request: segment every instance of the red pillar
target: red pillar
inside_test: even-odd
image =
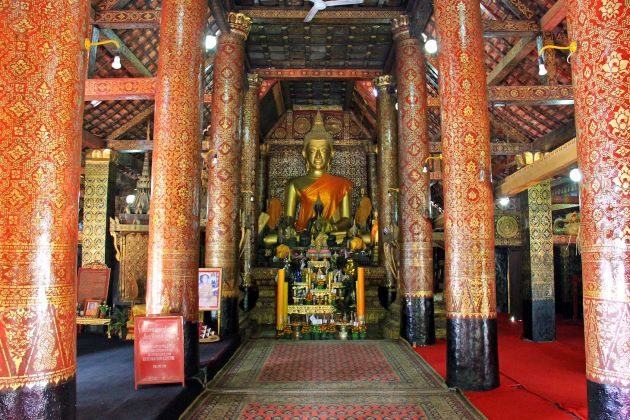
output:
[[[569,32],[569,39],[578,43],[577,53],[572,56],[571,61],[575,100],[575,115],[578,146],[578,165],[583,174],[581,194],[581,241],[587,386],[589,406],[589,418],[628,418],[630,397],[630,227],[630,41],[630,5],[625,1],[571,0],[567,2]]]
[[[206,226],[206,239],[205,262],[206,267],[222,267],[221,329],[219,333],[224,335],[238,332],[238,314],[237,299],[239,294],[238,285],[238,242],[240,234],[239,207],[240,183],[240,152],[241,148],[240,125],[244,79],[245,40],[248,34],[252,19],[240,13],[229,13],[228,20],[231,30],[227,33],[222,33],[218,41],[217,51],[214,62],[213,90],[210,138],[210,152],[215,158],[210,159],[208,187],[208,218]]]
[[[429,177],[428,173],[423,173],[423,164],[429,155],[429,143],[427,109],[427,97],[425,61],[420,41],[410,35],[409,18],[403,15],[393,21],[393,29],[396,53],[396,65],[398,96],[398,145],[399,167],[400,237],[401,245],[399,274],[401,285],[402,301],[401,334],[407,341],[421,345],[434,344],[435,338],[433,299],[433,270],[432,223],[428,217]]]
[[[191,0],[164,0],[162,4],[160,32],[160,51],[155,100],[155,114],[151,209],[149,224],[147,291],[147,314],[173,314],[182,315],[184,319],[184,345],[186,376],[197,373],[199,360],[198,349],[198,292],[200,168],[203,78],[203,36],[206,22],[207,4]]]
[[[487,106],[486,75],[483,57],[483,31],[479,0],[435,0],[440,50],[439,57],[440,74],[439,83],[442,127],[445,228],[445,276],[447,324],[447,384],[466,390],[487,390],[497,387],[499,383],[497,344],[494,251],[493,195],[490,180],[490,132]]]
[[[75,418],[76,326],[76,289],[79,186],[85,65],[87,55],[83,45],[88,25],[88,1],[56,1],[53,8],[49,1],[33,0],[26,2],[4,3],[0,8],[0,137],[0,249],[0,387],[0,418]]]

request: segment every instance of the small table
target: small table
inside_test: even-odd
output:
[[[93,317],[77,316],[76,323],[78,327],[80,333],[82,326],[87,325],[98,325],[107,327],[107,337],[111,340],[111,333],[110,328],[111,318],[97,318]]]

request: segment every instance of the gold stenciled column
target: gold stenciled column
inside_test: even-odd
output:
[[[523,263],[522,270],[525,281],[525,295],[523,313],[523,332],[524,338],[534,341],[553,341],[555,337],[554,263],[553,252],[551,181],[547,180],[529,188],[526,192],[521,193],[527,206],[523,206],[522,213],[525,227],[523,250]]]
[[[155,100],[154,144],[152,170],[151,212],[149,222],[148,266],[147,279],[147,314],[178,314],[184,317],[184,351],[186,376],[197,373],[199,363],[198,344],[198,296],[200,168],[203,77],[203,37],[206,21],[207,5],[202,2],[187,0],[164,0],[162,4],[160,32],[160,49]]]
[[[109,149],[86,150],[83,207],[82,252],[81,264],[85,267],[95,263],[112,267],[111,245],[109,243],[108,222],[113,213],[114,202],[113,198],[116,178],[116,165],[117,153]]]
[[[429,175],[423,172],[423,164],[430,153],[427,112],[427,94],[424,56],[419,40],[410,34],[409,18],[403,15],[392,21],[396,52],[396,62],[399,129],[398,145],[399,149],[400,219],[400,270],[399,274],[402,306],[401,333],[409,342],[423,345],[434,344],[435,338],[433,299],[433,269],[432,224],[428,217]]]
[[[229,335],[238,331],[238,247],[239,235],[240,155],[241,147],[240,124],[243,87],[243,74],[245,51],[245,41],[251,25],[251,19],[242,13],[231,13],[227,16],[231,31],[220,35],[214,63],[213,90],[210,141],[210,149],[216,158],[211,159],[208,184],[208,218],[206,228],[206,239],[205,262],[206,267],[222,267],[222,286],[220,335]]]
[[[368,175],[368,195],[374,207],[378,202],[377,183],[378,185],[377,166],[377,146],[371,143],[365,146]]]
[[[440,45],[439,61],[440,75],[439,82],[443,159],[445,266],[445,295],[447,318],[447,385],[467,390],[488,390],[499,386],[496,309],[494,246],[493,194],[490,179],[490,130],[487,106],[486,75],[484,62],[483,33],[479,0],[436,0],[434,4]]]
[[[258,211],[257,215],[262,211],[266,210],[266,197],[268,166],[268,162],[269,144],[261,144],[259,147],[259,155],[256,168],[256,177],[257,181],[256,194],[256,199]]]
[[[390,74],[377,77],[374,81],[378,93],[377,102],[377,161],[378,183],[377,189],[378,199],[378,217],[379,237],[378,248],[381,264],[385,264],[386,284],[379,289],[381,296],[381,301],[385,300],[392,304],[392,292],[396,290],[397,284],[396,274],[397,248],[391,244],[398,241],[398,228],[395,224],[394,212],[396,211],[396,204],[398,188],[397,122],[393,92],[393,78]],[[400,331],[400,306],[396,303],[390,309],[386,328],[386,335],[392,338],[398,338]],[[401,294],[399,289],[396,293],[396,301],[398,303]],[[388,296],[384,299],[383,294]]]
[[[581,188],[581,241],[586,371],[589,419],[627,418],[630,398],[630,353],[627,346],[630,341],[630,61],[630,32],[629,28],[630,6],[626,0],[569,0],[566,7],[570,40],[577,43],[577,52],[570,58],[575,101],[575,115],[578,151],[578,165],[583,174]]]
[[[241,175],[242,209],[244,216],[245,229],[249,229],[249,236],[243,256],[244,271],[247,275],[255,262],[255,242],[258,210],[256,200],[258,193],[257,177],[256,173],[259,157],[260,113],[258,92],[263,80],[256,74],[247,74],[248,88],[244,96],[243,109],[243,127],[241,161]]]
[[[87,33],[89,2],[85,0],[31,0],[27,2],[0,2],[0,111],[0,219],[0,376],[0,418],[74,418],[76,395],[76,284],[79,195],[84,81],[87,55],[83,46]]]

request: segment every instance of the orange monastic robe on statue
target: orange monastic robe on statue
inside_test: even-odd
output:
[[[326,219],[331,219],[335,213],[344,196],[352,190],[352,182],[344,178],[335,176],[328,174],[323,174],[300,194],[300,209],[296,223],[296,230],[300,232],[307,228],[309,220],[315,215],[314,208],[314,204],[317,200],[318,195],[324,204],[324,208],[322,216]]]

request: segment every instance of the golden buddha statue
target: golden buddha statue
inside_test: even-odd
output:
[[[343,231],[349,229],[351,222],[351,208],[350,193],[352,189],[352,182],[346,178],[329,174],[330,166],[334,154],[331,134],[326,131],[321,114],[318,112],[314,125],[310,132],[306,134],[302,153],[307,165],[307,174],[290,180],[285,189],[285,197],[286,215],[295,220],[295,229],[300,232],[307,228],[309,220],[314,216],[314,205],[319,197],[324,206],[322,215],[325,219],[330,221],[336,231]],[[299,200],[300,206],[299,214],[296,219],[296,208]]]
[[[346,178],[329,174],[333,154],[333,137],[326,131],[321,114],[318,112],[312,129],[305,135],[302,155],[306,161],[307,175],[290,179],[285,188],[285,214],[291,222],[295,221],[295,229],[298,234],[305,231],[309,227],[309,223],[315,216],[315,203],[319,200],[323,205],[323,210],[321,214],[332,234],[340,234],[344,236],[352,221],[351,216],[351,198],[352,182]],[[278,234],[272,233],[264,238],[265,246],[270,247],[275,245],[278,241]],[[299,202],[299,214],[295,214]]]

